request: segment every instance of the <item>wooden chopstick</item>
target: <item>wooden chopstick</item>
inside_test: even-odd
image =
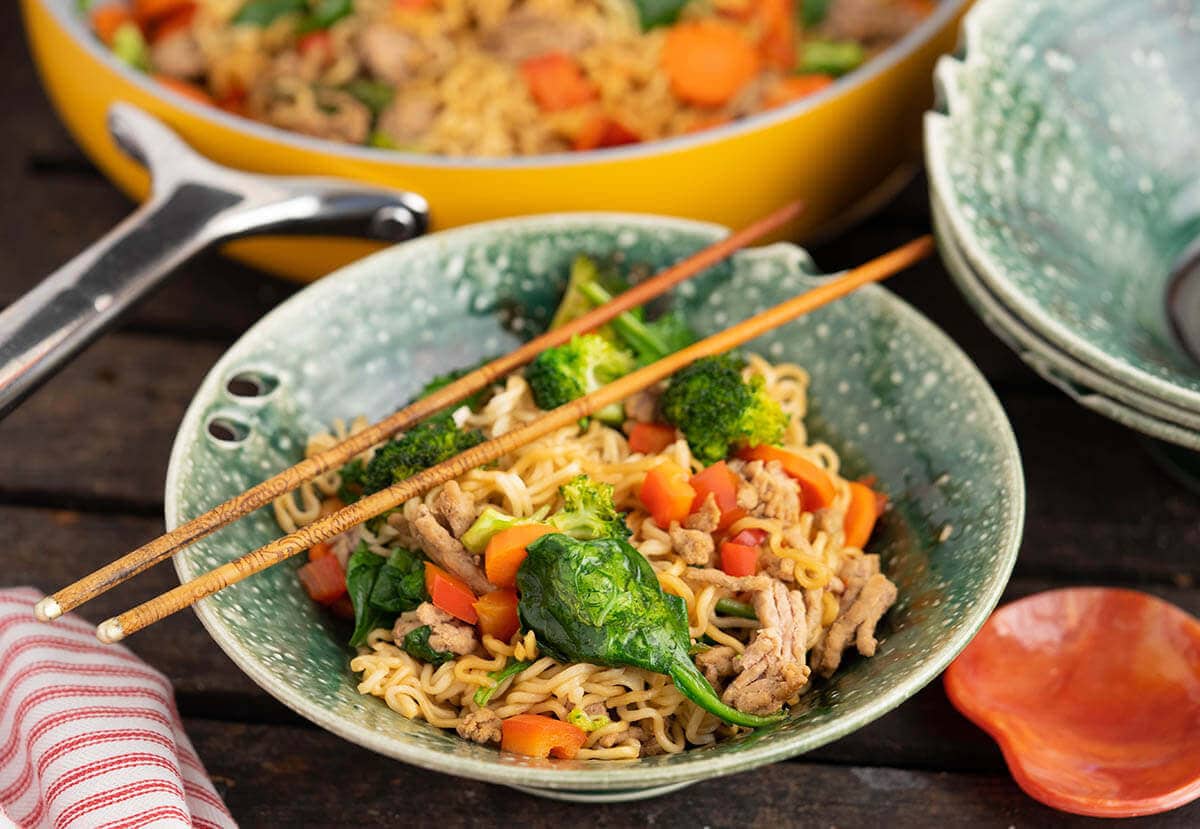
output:
[[[561,327],[549,331],[404,408],[325,451],[304,460],[125,555],[36,603],[35,614],[42,621],[53,620],[175,554],[178,550],[268,504],[307,481],[342,466],[357,455],[423,419],[475,393],[527,363],[543,351],[600,326],[627,311],[641,305],[716,264],[795,218],[804,209],[801,201],[792,202],[616,296],[612,301]]]
[[[517,429],[480,444],[452,458],[371,495],[200,576],[97,626],[97,637],[104,643],[114,643],[204,598],[395,507],[437,485],[497,459],[520,447],[665,379],[695,360],[727,351],[872,282],[879,281],[928,256],[934,249],[933,240],[926,234],[819,287],[784,302],[615,381],[594,392],[570,402]]]

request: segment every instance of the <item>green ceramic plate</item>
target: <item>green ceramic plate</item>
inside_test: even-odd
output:
[[[931,190],[932,213],[942,259],[959,288],[989,328],[1044,378],[1083,406],[1147,435],[1200,452],[1200,414],[1170,404],[1119,383],[1079,362],[1028,328],[1002,304],[980,279],[963,252],[960,243],[951,231],[938,192]]]
[[[1024,511],[1024,488],[1018,451],[1005,415],[983,378],[955,345],[919,314],[881,288],[871,287],[754,342],[753,349],[769,357],[803,362],[812,373],[810,429],[841,451],[850,475],[873,472],[894,503],[874,543],[901,595],[885,622],[878,656],[852,661],[835,678],[807,695],[786,723],[714,747],[625,763],[542,761],[506,755],[393,713],[381,701],[357,694],[342,630],[306,599],[290,561],[201,602],[196,611],[217,642],[249,676],[298,713],[353,742],[424,768],[497,783],[554,790],[567,797],[629,799],[793,756],[849,733],[891,709],[938,675],[983,623],[1003,590],[1018,550]],[[544,325],[560,294],[571,259],[580,251],[660,268],[721,237],[723,228],[662,218],[609,214],[573,214],[504,221],[442,233],[381,252],[309,287],[268,315],[230,349],[204,380],[181,426],[173,451],[166,489],[167,524],[173,527],[300,458],[305,435],[337,417],[381,416],[393,410],[430,376],[512,346]],[[748,251],[677,290],[673,302],[701,332],[712,332],[822,281],[804,251],[786,244]],[[187,580],[278,535],[267,509],[186,549],[176,560],[178,574]],[[253,374],[270,393],[249,399],[229,393],[231,377]],[[223,422],[227,440],[214,439],[208,427],[215,420]]]
[[[981,0],[964,22],[965,59],[943,58],[936,74],[943,112],[926,115],[926,157],[931,183],[943,197],[948,223],[983,283],[1025,324],[1073,358],[1141,392],[1195,412],[1200,411],[1200,371],[1173,342],[1165,323],[1164,288],[1171,266],[1200,232],[1200,41],[1200,5],[1193,2],[1130,2],[1123,0]]]

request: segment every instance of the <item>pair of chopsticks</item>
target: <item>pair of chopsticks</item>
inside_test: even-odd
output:
[[[929,255],[934,247],[931,238],[924,236],[799,296],[787,301],[547,413],[536,420],[431,467],[200,576],[97,626],[97,636],[102,642],[113,643],[185,607],[395,507],[433,487],[457,477],[666,378],[697,359],[729,350],[867,284],[883,279]],[[546,333],[325,451],[303,461],[115,561],[39,602],[34,611],[41,620],[52,620],[174,554],[178,550],[285,494],[310,479],[340,466],[358,454],[436,412],[488,386],[535,358],[542,351],[601,325],[704,270],[798,215],[801,206],[794,202],[623,293],[570,324]]]

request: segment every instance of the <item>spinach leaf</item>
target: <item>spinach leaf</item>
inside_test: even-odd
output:
[[[378,575],[385,563],[385,559],[369,550],[365,542],[362,542],[347,562],[347,591],[355,612],[355,627],[349,645],[356,646],[362,644],[370,631],[384,623],[385,615],[372,605],[370,600]]]
[[[698,705],[729,723],[758,728],[781,721],[783,713],[764,717],[741,712],[725,704],[696,667],[688,653],[691,643],[684,600],[663,592],[651,564],[625,540],[610,538],[578,540],[562,534],[549,534],[528,545],[527,556],[517,573],[521,625],[536,632],[539,647],[558,660],[612,666],[628,665],[668,675],[683,694]]]
[[[475,693],[473,698],[476,705],[482,707],[486,705],[499,687],[505,680],[520,673],[533,664],[533,662],[525,661],[511,661],[503,668],[497,671],[489,672],[488,677],[496,681],[494,686],[481,686]]]
[[[801,13],[800,17],[804,27],[809,28],[817,26],[824,20],[828,13],[831,2],[831,0],[800,0],[799,4]]]
[[[429,644],[429,640],[431,633],[431,627],[427,625],[411,630],[404,638],[402,648],[412,656],[428,663],[438,666],[454,658],[455,654],[450,652],[433,650]]]
[[[231,20],[234,25],[244,24],[265,27],[270,25],[277,19],[287,14],[307,12],[307,0],[248,0]]]
[[[378,572],[369,599],[370,606],[383,613],[396,615],[416,608],[427,598],[424,559],[419,555],[404,549],[396,549]]]
[[[301,23],[297,29],[300,34],[327,29],[339,20],[353,13],[353,0],[316,0],[311,12]]]
[[[390,104],[394,96],[394,87],[387,83],[363,78],[359,78],[350,81],[343,85],[342,89],[367,107],[370,111],[373,117],[377,118]]]
[[[689,0],[633,0],[642,30],[647,31],[654,28],[672,24],[677,20],[682,10]]]

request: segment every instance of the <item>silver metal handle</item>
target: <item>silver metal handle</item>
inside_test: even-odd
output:
[[[179,265],[206,247],[234,238],[263,233],[354,236],[398,243],[426,232],[429,206],[421,196],[327,178],[266,176],[241,172],[217,165],[194,152],[170,130],[148,114],[129,105],[117,104],[109,111],[109,130],[120,147],[150,170],[153,191],[148,201],[92,246],[64,265],[0,314],[0,417],[4,416],[119,317],[122,312],[166,278]]]

